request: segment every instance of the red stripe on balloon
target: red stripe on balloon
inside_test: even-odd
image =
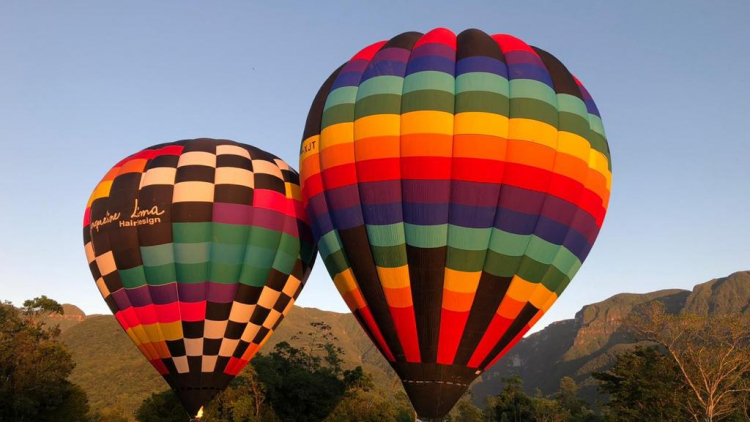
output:
[[[453,32],[446,28],[437,28],[430,31],[424,35],[418,40],[414,46],[414,49],[426,44],[435,43],[442,44],[446,45],[450,47],[454,50],[456,49],[456,36]]]
[[[457,312],[443,308],[441,312],[440,330],[437,361],[439,364],[452,365],[469,316],[469,312]]]
[[[350,61],[357,60],[363,60],[370,61],[375,54],[388,42],[386,41],[381,41],[364,48],[355,55],[354,55]]]
[[[156,359],[148,361],[152,364],[152,365],[158,372],[161,375],[166,375],[170,372],[169,371],[161,359]]]
[[[192,322],[202,321],[205,320],[206,310],[206,301],[201,301],[192,303],[190,302],[179,302],[180,309],[181,315],[183,321]]]
[[[407,362],[419,362],[421,361],[415,315],[413,306],[402,308],[390,307],[390,312],[392,316],[399,340],[401,344]]]
[[[492,360],[485,368],[491,367],[497,362],[520,341],[523,337],[530,329],[532,325],[526,325],[512,341]]]
[[[159,317],[159,322],[163,323],[167,323],[174,322],[180,320],[180,308],[178,302],[173,302],[166,304],[158,304],[154,305],[156,310],[156,312]]]
[[[473,158],[456,157],[451,161],[453,162],[452,179],[456,180],[473,182],[494,183],[502,183],[503,179],[503,171],[506,163],[502,161]]]
[[[358,178],[360,183],[369,182],[373,182],[391,180],[397,180],[401,179],[401,158],[384,158],[382,159],[376,159],[357,161],[356,165]]]
[[[476,349],[475,350],[467,366],[474,368],[478,368],[486,357],[492,350],[498,342],[502,336],[512,324],[513,320],[503,317],[498,314],[495,314],[489,326]]]
[[[327,190],[334,189],[340,187],[351,185],[357,183],[357,175],[354,163],[347,164],[328,168],[322,171],[322,175],[326,191]]]
[[[374,320],[373,316],[368,307],[364,307],[357,310],[357,311],[361,316],[362,319],[366,324],[372,334],[373,338],[381,348],[387,359],[392,362],[396,360],[394,356],[387,345],[383,336],[379,328]]]
[[[402,157],[401,160],[402,179],[421,180],[450,180],[451,176],[451,167],[452,157]]]

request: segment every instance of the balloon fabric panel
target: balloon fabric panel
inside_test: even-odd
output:
[[[355,317],[400,376],[420,417],[443,417],[472,380],[509,350],[554,303],[585,260],[600,230],[608,204],[611,181],[610,154],[598,109],[581,83],[553,56],[509,35],[490,35],[471,29],[456,36],[444,28],[424,34],[409,32],[364,49],[331,75],[317,95],[310,110],[300,153],[302,196],[325,266]]]
[[[257,148],[225,140],[196,139],[154,146],[125,159],[108,172],[93,192],[84,216],[84,240],[86,253],[94,279],[107,304],[129,337],[176,392],[190,414],[194,414],[237,375],[269,337],[291,308],[309,274],[317,252],[301,203],[297,173],[280,159]]]

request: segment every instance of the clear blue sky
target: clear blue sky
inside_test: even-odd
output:
[[[308,107],[318,88],[331,71],[364,46],[408,30],[426,31],[441,25],[458,32],[474,26],[490,33],[510,33],[555,54],[585,83],[601,110],[612,150],[614,175],[611,207],[598,241],[577,277],[538,327],[573,315],[581,306],[621,292],[644,292],[667,288],[690,288],[696,283],[750,268],[750,58],[748,54],[750,1],[609,2],[595,1],[462,1],[438,2],[284,1],[63,1],[3,0],[0,4],[0,195],[0,298],[17,302],[42,294],[80,306],[87,314],[108,312],[89,274],[82,246],[81,221],[88,195],[99,179],[118,159],[152,144],[193,137],[221,137],[255,145],[279,155],[296,167],[298,147]],[[300,305],[339,311],[346,310],[320,260],[299,300]]]

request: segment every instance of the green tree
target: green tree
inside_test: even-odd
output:
[[[666,312],[663,304],[656,302],[633,315],[626,323],[638,339],[656,343],[670,356],[678,368],[681,382],[686,385],[693,398],[685,403],[694,420],[711,422],[720,420],[740,413],[750,391],[750,315],[735,314],[711,316],[687,315],[673,315]]]
[[[58,340],[60,330],[56,327],[49,328],[38,318],[42,312],[55,312],[62,313],[62,307],[53,300],[43,296],[24,303],[24,309],[20,311],[7,302],[0,304],[0,420],[19,421],[63,421],[84,421],[88,419],[89,406],[85,392],[67,379],[75,366],[70,353]]]
[[[29,300],[24,301],[23,306],[23,311],[26,316],[37,316],[44,313],[55,313],[62,314],[64,313],[62,305],[54,300],[42,295],[42,296]]]
[[[361,368],[350,371],[343,371],[341,354],[344,352],[330,342],[336,338],[332,335],[330,325],[318,322],[310,323],[312,330],[306,335],[309,340],[306,346],[300,349],[293,347],[287,342],[278,343],[270,354],[256,356],[252,362],[260,380],[266,388],[268,402],[279,418],[283,421],[308,422],[321,421],[332,412],[343,397],[350,384],[360,382],[363,374]]]
[[[554,396],[554,400],[558,403],[561,409],[570,415],[569,420],[574,421],[588,421],[594,418],[594,412],[588,408],[587,402],[578,396],[578,387],[575,381],[570,377],[566,376],[561,379],[559,390]]]
[[[398,410],[395,404],[377,392],[371,376],[363,372],[360,366],[349,372],[345,378],[347,389],[342,399],[334,409],[332,413],[325,418],[325,422],[346,422],[350,421],[373,422],[396,422],[398,415]]]
[[[673,359],[665,355],[655,347],[636,346],[633,350],[618,355],[613,367],[605,372],[593,372],[592,377],[599,382],[599,392],[609,395],[609,402],[604,405],[606,414],[615,421],[632,422],[648,420],[689,420],[693,418],[687,410],[686,404],[693,399],[680,378],[679,369]]]
[[[563,408],[558,401],[541,396],[541,392],[538,392],[536,396],[532,399],[534,410],[534,420],[537,422],[569,422],[572,418],[569,412]]]
[[[159,393],[153,393],[149,398],[145,399],[143,403],[137,411],[135,416],[137,421],[142,422],[188,422],[190,418],[177,397],[173,390],[170,389]]]
[[[205,412],[205,419],[214,422],[230,422],[239,421],[250,422],[273,421],[277,420],[272,410],[265,405],[266,395],[265,386],[260,382],[252,365],[248,365],[239,376],[232,380],[227,389],[215,397],[208,405]]]
[[[449,415],[448,420],[450,422],[484,422],[482,411],[470,401],[472,400],[461,399],[456,405]]]
[[[503,379],[504,385],[503,389],[499,395],[497,395],[494,401],[494,412],[496,420],[512,422],[527,422],[535,420],[533,400],[523,390],[523,383],[521,378],[517,376],[506,378]]]

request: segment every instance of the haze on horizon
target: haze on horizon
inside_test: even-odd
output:
[[[442,25],[457,33],[472,26],[490,33],[510,33],[554,54],[587,85],[602,114],[613,158],[613,188],[608,214],[596,244],[574,281],[534,330],[560,319],[569,318],[584,305],[624,292],[644,292],[672,288],[690,289],[695,284],[750,268],[750,167],[747,163],[750,145],[745,125],[750,111],[750,58],[744,53],[750,36],[750,2],[730,1],[718,6],[696,1],[669,4],[641,1],[610,5],[591,2],[564,5],[554,1],[502,4],[491,1],[432,2],[401,1],[397,7],[337,0],[326,5],[264,3],[263,7],[237,0],[217,4],[198,1],[130,2],[124,3],[75,0],[60,2],[24,1],[0,2],[0,132],[3,204],[0,208],[0,299],[18,303],[41,294],[78,306],[87,313],[109,313],[89,274],[82,243],[82,213],[91,190],[109,168],[123,157],[153,144],[198,137],[228,138],[273,152],[295,167],[305,118],[314,95],[330,72],[365,46],[409,30],[427,31]],[[349,312],[319,260],[297,304],[342,312]]]

